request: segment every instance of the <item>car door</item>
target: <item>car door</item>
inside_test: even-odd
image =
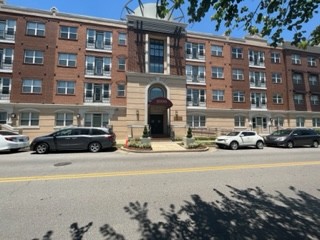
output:
[[[303,135],[303,130],[301,129],[297,129],[292,133],[292,137],[294,144],[294,146],[300,146],[304,145],[305,139],[305,137]]]
[[[56,150],[61,151],[65,150],[69,150],[72,149],[72,143],[71,139],[72,133],[72,129],[65,129],[60,131],[59,131],[52,137],[54,137],[54,141],[56,148]]]
[[[251,143],[250,132],[245,132],[245,131],[241,133],[240,136],[241,140],[241,144],[239,145],[246,146],[251,145]]]

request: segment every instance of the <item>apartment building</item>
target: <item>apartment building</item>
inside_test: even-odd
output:
[[[60,13],[55,7],[47,11],[6,5],[2,3],[0,7],[0,123],[2,127],[18,130],[32,137],[51,132],[57,129],[71,125],[86,126],[112,126],[120,139],[140,136],[145,125],[149,126],[152,137],[181,137],[185,135],[187,125],[197,129],[254,129],[262,133],[267,133],[277,128],[286,127],[320,127],[320,86],[319,82],[320,70],[320,47],[311,47],[305,50],[298,49],[286,44],[278,48],[270,47],[265,40],[253,35],[242,39],[186,31],[187,25],[170,19],[158,19],[150,9],[154,9],[154,3],[144,7],[150,12],[134,11],[126,16],[126,20],[114,20]]]

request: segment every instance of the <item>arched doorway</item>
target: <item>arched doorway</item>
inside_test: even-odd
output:
[[[168,109],[172,108],[172,103],[167,97],[167,92],[166,88],[162,85],[158,84],[154,84],[149,88],[148,95],[148,123],[150,128],[150,132],[152,137],[165,137],[170,136],[170,117]]]

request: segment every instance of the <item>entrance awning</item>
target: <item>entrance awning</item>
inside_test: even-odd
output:
[[[149,104],[149,105],[153,105],[162,106],[166,107],[167,109],[172,107],[173,106],[172,102],[168,99],[164,97],[160,97],[153,99]]]

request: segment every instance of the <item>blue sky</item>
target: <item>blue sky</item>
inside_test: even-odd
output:
[[[121,18],[124,7],[128,2],[130,2],[129,6],[134,9],[138,6],[137,0],[129,1],[131,0],[6,0],[6,4],[11,5],[31,8],[47,10],[54,6],[61,12],[67,13],[71,13],[89,16],[106,18],[111,19],[119,20]],[[188,24],[188,30],[190,31],[208,33],[216,35],[222,35],[225,30],[221,29],[218,33],[214,31],[214,23],[210,21],[210,14],[207,14],[204,20],[200,23]],[[320,16],[313,18],[313,21],[309,22],[306,27],[306,30],[309,30],[315,26],[320,24],[319,22]],[[231,36],[243,38],[246,34],[241,29],[232,31]],[[292,36],[289,32],[284,35],[284,37],[287,41],[291,41]],[[144,2],[156,2],[156,0],[145,0]],[[184,8],[185,20],[187,21],[186,10]],[[257,0],[247,0],[250,6],[250,1],[254,2]]]

